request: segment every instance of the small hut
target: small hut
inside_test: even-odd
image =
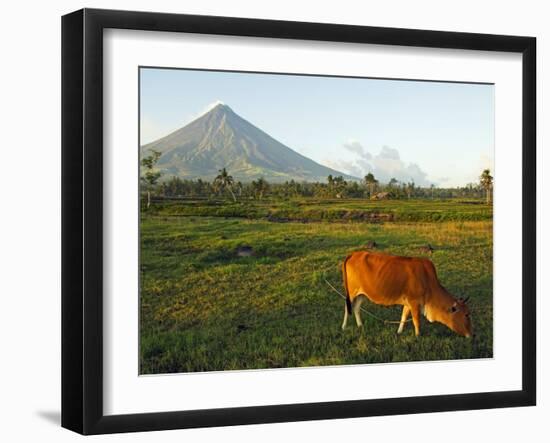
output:
[[[390,198],[390,196],[389,192],[379,192],[371,197],[372,200],[385,200]]]

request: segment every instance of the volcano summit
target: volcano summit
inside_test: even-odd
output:
[[[247,182],[261,177],[272,182],[283,182],[288,180],[303,181],[326,181],[327,175],[342,176],[347,179],[354,179],[351,176],[321,165],[286,146],[238,115],[226,104],[219,104],[192,122],[168,135],[141,147],[141,154],[145,155],[152,150],[160,151],[161,155],[157,165],[165,177],[176,176],[183,179],[198,179],[211,180],[218,175],[218,170],[225,168],[236,180]]]

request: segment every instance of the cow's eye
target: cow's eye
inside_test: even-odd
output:
[[[456,306],[452,306],[450,310],[451,314],[452,313],[458,312],[456,311],[458,310]]]

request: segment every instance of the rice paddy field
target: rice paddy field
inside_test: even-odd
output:
[[[478,200],[399,200],[392,201],[295,199],[297,200],[232,202],[226,201],[184,200],[156,202],[141,214],[140,257],[140,373],[145,374],[273,368],[481,358],[492,357],[493,330],[492,291],[492,207]],[[372,241],[376,242],[376,250],[397,255],[429,257],[435,264],[441,283],[456,296],[468,296],[477,338],[473,340],[460,337],[443,325],[422,319],[422,336],[415,337],[412,323],[408,322],[402,335],[396,334],[397,326],[381,320],[399,321],[402,306],[386,307],[366,302],[363,307],[378,318],[363,313],[364,328],[358,329],[351,318],[345,331],[341,329],[345,301],[328,286],[327,281],[343,293],[341,263],[349,252],[363,249]],[[420,248],[428,244],[435,249],[429,256]]]

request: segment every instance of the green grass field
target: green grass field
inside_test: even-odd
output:
[[[140,370],[141,374],[394,362],[492,357],[493,328],[492,293],[492,208],[474,201],[398,201],[376,202],[356,200],[328,201],[304,200],[282,202],[272,201],[240,203],[195,201],[157,203],[141,216],[141,235]],[[419,246],[429,243],[435,248],[432,258],[442,284],[456,296],[469,296],[476,336],[475,341],[458,336],[441,324],[422,321],[422,336],[416,338],[410,321],[401,336],[396,333],[397,325],[388,325],[363,313],[364,329],[358,330],[352,318],[344,332],[340,329],[345,302],[326,285],[325,278],[343,292],[340,264],[349,252],[361,249],[370,240],[376,240],[381,252],[420,257]],[[387,307],[364,303],[365,308],[380,318],[396,321],[400,319],[401,307]],[[238,257],[235,249],[245,245],[253,247],[254,256]]]

